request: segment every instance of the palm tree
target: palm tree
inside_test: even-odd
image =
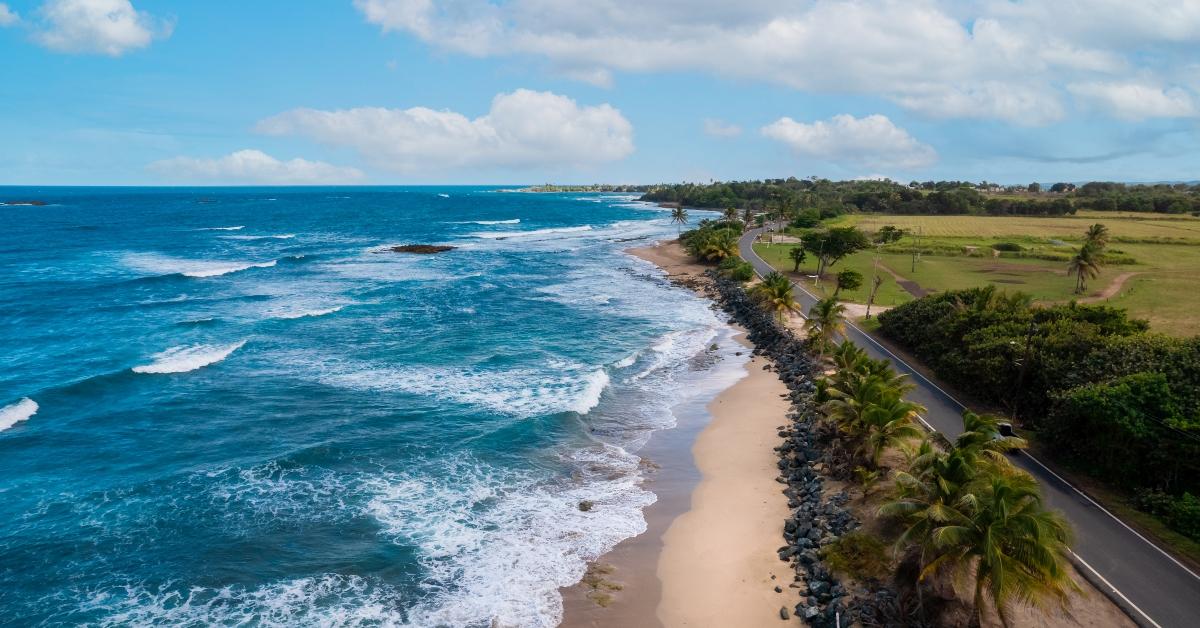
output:
[[[927,541],[932,558],[921,569],[921,578],[944,569],[957,576],[974,576],[974,613],[977,621],[982,621],[985,600],[990,601],[1004,626],[1008,626],[1009,608],[1014,599],[1039,605],[1053,599],[1064,605],[1069,592],[1077,588],[1071,577],[1067,559],[1071,534],[1069,526],[1062,516],[1044,508],[1037,482],[1029,474],[994,475],[975,492],[969,493],[941,513],[944,520],[932,530]]]
[[[1074,275],[1077,279],[1075,293],[1082,294],[1086,288],[1086,280],[1098,277],[1102,263],[1098,251],[1095,246],[1089,243],[1085,243],[1074,257],[1070,260],[1068,268],[1068,276]]]
[[[819,353],[823,354],[832,346],[837,335],[844,334],[844,319],[846,307],[833,299],[823,299],[815,303],[810,310],[804,326],[807,332],[809,339],[814,341]]]
[[[681,205],[671,210],[671,221],[673,224],[677,224],[677,235],[683,224],[688,224],[689,216],[688,211]]]
[[[786,277],[777,272],[771,272],[758,284],[751,289],[751,295],[764,307],[770,311],[780,322],[784,322],[788,314],[800,311],[800,305],[794,300],[792,285]]]
[[[736,254],[737,248],[737,237],[727,229],[719,229],[708,233],[698,245],[699,257],[709,262],[719,262]]]
[[[1099,222],[1090,226],[1085,234],[1085,244],[1091,244],[1098,249],[1102,249],[1108,243],[1109,235],[1109,231],[1107,227]]]
[[[794,272],[799,272],[799,267],[806,259],[807,253],[803,247],[799,246],[795,246],[788,251],[788,256],[794,263]]]
[[[754,214],[752,208],[748,206],[743,209],[742,216],[742,220],[747,229],[749,228],[753,220]]]
[[[872,468],[878,468],[881,455],[884,450],[908,439],[919,438],[923,432],[914,422],[914,418],[921,412],[925,411],[924,407],[915,403],[904,401],[899,394],[889,391],[882,399],[869,405],[862,414],[861,420],[865,429],[865,437],[862,449]]]
[[[724,219],[728,222],[732,223],[738,219],[738,211],[736,207],[730,206],[724,210],[723,215]]]

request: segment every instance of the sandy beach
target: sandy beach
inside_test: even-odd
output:
[[[776,479],[777,447],[783,441],[777,434],[788,410],[787,389],[762,357],[754,357],[745,365],[746,375],[702,408],[682,408],[679,427],[656,433],[641,455],[651,461],[647,486],[660,497],[646,512],[648,532],[626,541],[595,563],[583,583],[563,589],[566,627],[638,626],[747,627],[801,623],[795,616],[781,623],[780,608],[792,609],[801,598],[792,584],[795,573],[775,553],[783,543],[782,526],[790,511]],[[1128,617],[1081,578],[1076,578],[1082,589],[1060,613],[1045,613],[1020,605],[1013,611],[1018,624],[1044,627],[1133,626]],[[660,267],[677,283],[698,287],[706,267],[694,263],[674,241],[627,251]],[[996,624],[989,616],[984,625]]]
[[[703,408],[683,409],[678,428],[656,433],[642,454],[656,463],[647,483],[660,499],[646,511],[649,531],[622,544],[598,561],[584,583],[564,589],[565,626],[739,626],[780,625],[779,608],[794,606],[798,598],[789,568],[776,557],[788,506],[777,482],[775,447],[782,441],[776,433],[788,408],[785,386],[760,357],[746,364],[746,375]],[[627,251],[662,268],[670,277],[686,285],[707,269],[692,262],[677,244],[666,244]]]

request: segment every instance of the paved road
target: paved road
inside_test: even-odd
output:
[[[1084,568],[1125,602],[1142,624],[1164,628],[1195,628],[1200,626],[1200,577],[1133,530],[1026,452],[1013,457],[1016,465],[1029,472],[1041,482],[1047,505],[1064,513],[1074,527],[1076,538],[1074,552]],[[964,406],[854,325],[847,323],[847,337],[875,358],[888,358],[898,372],[907,373],[916,387],[909,396],[910,400],[921,404],[929,410],[922,418],[928,428],[936,430],[953,439],[962,431],[961,416]],[[739,242],[740,256],[752,264],[761,276],[773,269],[752,250],[752,242],[762,230],[757,228],[746,233]],[[817,299],[799,283],[796,297],[806,313]]]

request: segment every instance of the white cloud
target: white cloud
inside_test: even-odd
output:
[[[40,8],[40,14],[44,21],[44,27],[34,35],[36,40],[44,46],[55,51],[71,53],[91,53],[119,56],[132,50],[148,46],[153,39],[169,37],[173,28],[173,24],[136,10],[129,0],[49,0]]]
[[[364,180],[364,173],[354,168],[337,166],[322,162],[296,158],[286,161],[281,161],[259,150],[245,149],[217,158],[176,157],[151,163],[147,168],[168,180],[200,181],[216,183],[295,185],[352,183]]]
[[[612,105],[580,106],[572,99],[557,94],[521,89],[494,97],[488,114],[472,119],[456,112],[418,107],[406,109],[364,108],[331,111],[296,109],[262,120],[256,130],[272,135],[304,135],[324,144],[352,148],[373,164],[400,173],[433,172],[467,168],[509,168],[581,166],[619,160],[634,152],[632,124]]]
[[[20,16],[5,3],[0,3],[0,27],[5,27],[13,25],[20,21]]]
[[[365,19],[387,32],[403,32],[443,50],[475,56],[533,56],[546,60],[551,71],[599,85],[611,84],[614,72],[698,71],[775,83],[807,91],[878,95],[930,116],[998,118],[1021,124],[1045,124],[1065,116],[1063,87],[1070,82],[1119,81],[1146,74],[1171,75],[1192,56],[1188,52],[1200,39],[1200,2],[1186,0],[978,0],[969,3],[944,0],[716,0],[599,0],[580,4],[550,0],[354,0]]]
[[[1075,97],[1099,109],[1117,117],[1133,120],[1156,117],[1187,117],[1196,116],[1197,112],[1192,96],[1185,90],[1178,88],[1167,88],[1141,83],[1114,83],[1092,82],[1086,83],[1069,84],[1067,88]]]
[[[726,138],[731,138],[739,136],[742,130],[740,126],[715,119],[710,118],[703,121],[703,129],[706,134],[713,137]]]
[[[761,129],[762,135],[785,144],[798,154],[850,165],[884,169],[910,170],[926,167],[937,161],[937,155],[933,148],[919,142],[903,129],[897,127],[885,116],[876,114],[858,118],[845,114],[839,114],[826,121],[807,123],[798,122],[789,117],[784,117]]]

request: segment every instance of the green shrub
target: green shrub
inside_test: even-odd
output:
[[[871,578],[883,578],[888,574],[890,565],[887,546],[880,538],[862,531],[852,531],[842,536],[822,549],[820,554],[834,572],[847,575],[859,580],[865,580]]]
[[[734,280],[741,282],[745,282],[748,281],[754,277],[754,268],[749,262],[743,262],[729,272],[729,277]]]
[[[998,251],[1010,251],[1015,252],[1025,250],[1022,246],[1016,243],[1010,242],[998,242],[992,244],[991,248]]]
[[[1200,541],[1200,498],[1186,492],[1179,496],[1175,496],[1156,490],[1140,493],[1134,500],[1135,506],[1160,518],[1171,528],[1193,539]]]

